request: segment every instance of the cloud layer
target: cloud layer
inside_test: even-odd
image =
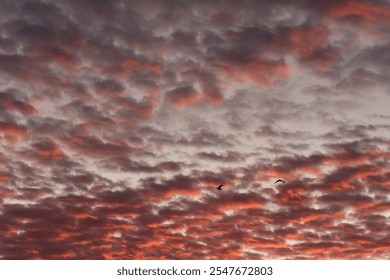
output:
[[[390,5],[385,1],[346,0],[342,1],[185,1],[66,0],[60,1],[6,0],[0,4],[0,258],[7,259],[390,259],[390,132],[389,95]],[[273,184],[281,177],[287,184]],[[214,188],[224,183],[223,192]]]

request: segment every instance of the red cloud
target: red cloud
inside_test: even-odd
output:
[[[35,154],[39,157],[46,159],[48,159],[59,160],[64,158],[64,154],[56,144],[50,140],[39,142],[38,142],[32,145],[34,154]]]
[[[218,65],[218,69],[230,79],[237,82],[250,82],[258,85],[262,87],[269,87],[288,78],[290,70],[287,64],[282,61],[271,61],[260,58],[255,58],[251,61],[236,63],[232,62],[228,63],[225,62]]]
[[[45,53],[42,53],[43,56],[48,58],[52,62],[63,65],[64,66],[73,68],[77,66],[78,62],[75,55],[71,52],[67,50],[59,48],[48,48]]]
[[[230,202],[224,203],[220,203],[218,210],[223,212],[225,211],[229,211],[233,210],[234,211],[238,211],[244,209],[248,209],[252,208],[256,209],[256,208],[260,207],[260,203],[257,201],[245,201],[247,202],[241,201],[242,202],[237,201],[237,202],[232,201]]]
[[[285,6],[262,0],[260,7],[253,1],[224,3],[223,12],[211,2],[166,7],[157,1],[149,10],[148,2],[141,7],[127,0],[125,7],[113,1],[97,1],[97,6],[89,5],[94,1],[57,1],[54,7],[51,3],[25,3],[17,13],[6,5],[1,7],[7,16],[0,24],[3,36],[0,40],[0,72],[4,87],[10,85],[19,89],[0,92],[0,141],[4,140],[0,148],[0,206],[1,258],[10,259],[248,259],[389,258],[389,204],[390,182],[387,114],[380,112],[373,117],[349,118],[351,113],[367,112],[372,106],[358,107],[366,98],[358,98],[342,91],[344,77],[364,97],[373,92],[365,89],[375,85],[375,98],[388,86],[386,62],[388,47],[382,34],[378,41],[359,41],[361,29],[388,31],[389,7],[378,2],[345,0],[340,1],[291,1]],[[194,129],[176,131],[176,116],[199,114],[180,124]],[[296,80],[294,61],[304,70],[306,79]],[[321,123],[313,132],[307,132],[306,121],[313,121]],[[275,9],[283,12],[275,16],[267,13]],[[85,15],[86,10],[95,20],[91,23]],[[234,17],[238,7],[244,17]],[[302,101],[306,92],[311,92],[309,100]],[[279,177],[288,183],[273,184]],[[169,112],[171,106],[185,110]],[[331,133],[316,133],[329,127]],[[191,17],[177,17],[178,11]],[[373,123],[358,126],[360,120]],[[215,189],[220,184],[225,184],[222,191]]]
[[[318,25],[320,26],[301,27],[297,27],[290,30],[286,34],[291,53],[298,58],[301,62],[310,64],[316,68],[322,70],[327,70],[331,66],[337,61],[338,61],[340,50],[332,48],[328,46],[328,38],[330,37],[330,33],[329,29],[324,26]]]
[[[288,40],[290,44],[292,53],[299,56],[299,57],[306,58],[308,57],[316,51],[324,46],[329,36],[329,30],[324,26],[315,26],[311,27],[297,27],[290,30],[288,34]]]
[[[201,99],[207,102],[210,102],[216,105],[220,105],[222,102],[222,94],[220,88],[219,81],[216,77],[216,75],[203,69],[195,67],[189,66],[180,67],[184,73],[182,74],[186,76],[194,77],[201,87],[202,98]]]
[[[0,121],[0,134],[4,134],[6,137],[15,136],[25,136],[27,133],[27,128],[24,126],[19,125],[13,122],[8,122]]]
[[[161,71],[161,66],[157,64],[149,62],[141,62],[135,59],[127,58],[121,62],[121,66],[123,67],[123,71],[136,70],[144,70],[156,73],[160,73]]]
[[[174,104],[177,108],[182,108],[197,103],[199,99],[199,95],[197,91],[191,86],[182,86],[184,87],[179,87],[174,89],[167,92],[166,91],[165,99],[170,102]]]
[[[302,186],[295,184],[289,184],[287,185],[282,185],[282,186],[278,188],[280,189],[278,193],[275,197],[279,202],[281,204],[293,205],[297,205],[309,202],[313,200],[309,198],[305,195],[308,193],[308,190]]]
[[[0,173],[0,181],[5,182],[9,180],[10,179],[9,175],[5,174],[1,172]]]
[[[45,150],[37,151],[37,154],[42,157],[46,158],[57,159],[62,159],[64,155],[62,151],[59,149],[54,149],[52,150]]]
[[[97,157],[107,155],[122,155],[127,153],[130,151],[130,147],[126,144],[120,141],[116,142],[105,142],[100,139],[96,137],[90,136],[86,136],[84,137],[69,137],[64,139],[66,144],[70,147],[85,153],[86,155],[91,156]]]
[[[13,97],[12,92],[8,93],[9,92],[2,92],[4,93],[0,93],[0,109],[2,106],[4,110],[13,111],[17,111],[23,114],[29,115],[38,113],[37,112],[37,110],[30,104],[26,101],[19,100]]]
[[[388,20],[390,16],[390,10],[389,6],[385,4],[365,2],[361,1],[351,0],[346,0],[348,1],[333,2],[330,9],[330,14],[333,16],[339,17],[358,16],[362,19],[364,23],[369,24],[388,24]]]

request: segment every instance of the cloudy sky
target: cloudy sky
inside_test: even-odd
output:
[[[390,3],[386,0],[366,1],[362,0],[186,1],[173,0],[139,1],[115,0],[1,0],[0,8],[0,259],[390,259]],[[279,177],[288,183],[274,184]],[[219,184],[224,184],[223,192],[215,189]]]

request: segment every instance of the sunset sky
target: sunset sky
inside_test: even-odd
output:
[[[0,259],[390,259],[390,2],[385,0],[354,0],[190,1],[168,0],[145,1],[109,0],[0,0]],[[224,184],[222,192],[215,188],[220,184]],[[281,178],[287,183],[273,183]]]

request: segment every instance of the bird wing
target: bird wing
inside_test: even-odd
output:
[[[280,179],[278,179],[275,183],[275,184],[279,182],[281,182],[285,183],[286,182]]]

